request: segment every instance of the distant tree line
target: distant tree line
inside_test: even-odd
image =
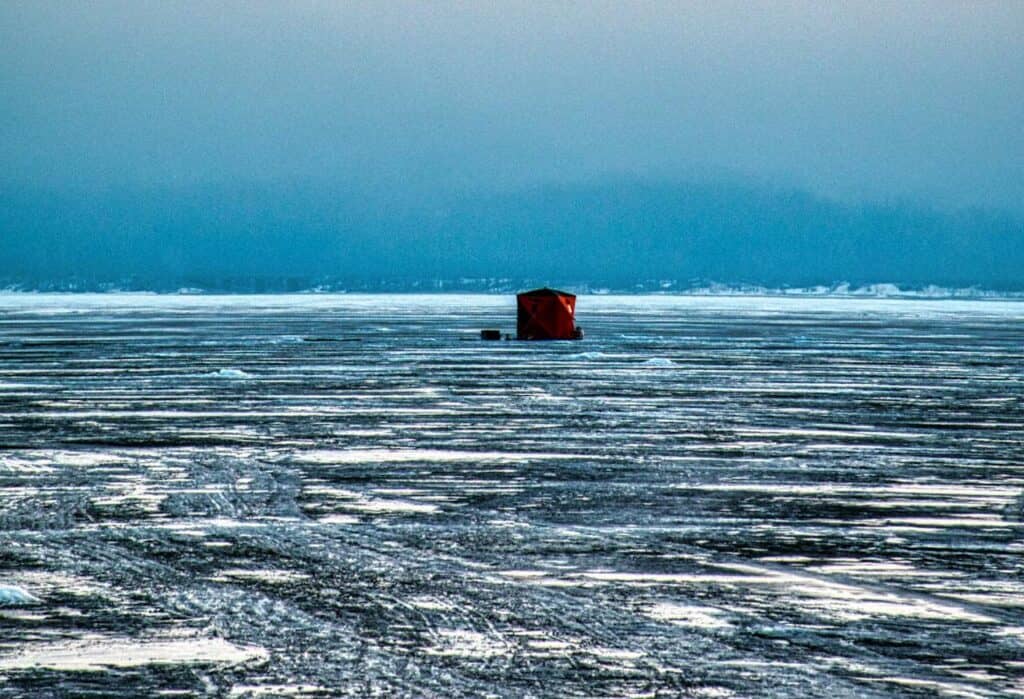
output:
[[[556,186],[501,193],[396,193],[310,184],[141,189],[110,191],[53,191],[8,187],[0,192],[0,281],[26,288],[101,288],[122,283],[162,291],[192,286],[208,290],[297,291],[319,284],[368,289],[430,288],[431,280],[491,279],[569,280],[627,288],[644,279],[700,280],[776,287],[890,282],[906,285],[976,286],[999,290],[1024,289],[1024,217],[981,209],[941,212],[907,204],[847,205],[799,192],[743,184],[630,181]]]

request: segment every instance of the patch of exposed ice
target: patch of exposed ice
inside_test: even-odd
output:
[[[0,606],[19,606],[35,604],[40,602],[40,600],[19,586],[9,585],[0,585]]]

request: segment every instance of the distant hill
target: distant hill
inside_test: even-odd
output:
[[[217,187],[99,192],[8,189],[0,192],[0,284],[28,289],[121,287],[160,290],[195,287],[211,290],[285,291],[321,284],[339,288],[414,288],[429,280],[469,278],[539,279],[627,288],[644,279],[764,285],[772,287],[891,282],[909,286],[934,285],[1024,290],[1024,218],[980,209],[945,213],[903,204],[851,206],[799,192],[743,184],[619,181],[593,184],[549,186],[499,194],[420,193],[403,195],[311,185]]]

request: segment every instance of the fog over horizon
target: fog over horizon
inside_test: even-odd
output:
[[[201,2],[14,2],[0,5],[0,278],[28,283],[78,276],[176,279],[198,274],[372,277],[388,274],[476,275],[531,276],[704,278],[730,283],[794,283],[854,280],[1020,287],[1024,281],[1024,176],[1024,4],[1012,1],[819,4],[810,2],[302,3]],[[552,236],[564,236],[562,266],[534,264]],[[525,239],[522,258],[499,252]],[[625,270],[608,266],[615,255],[626,255]]]

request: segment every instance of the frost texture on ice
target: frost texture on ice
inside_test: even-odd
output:
[[[506,296],[72,297],[0,299],[0,416],[8,449],[0,457],[0,676],[0,699],[34,695],[51,686],[64,694],[479,696],[887,697],[906,691],[993,697],[1019,690],[1024,651],[1020,451],[1024,404],[1024,302],[1003,300],[880,300],[851,294],[846,298],[698,296],[584,297],[578,303],[588,339],[578,343],[481,343],[475,333],[514,321]]]

